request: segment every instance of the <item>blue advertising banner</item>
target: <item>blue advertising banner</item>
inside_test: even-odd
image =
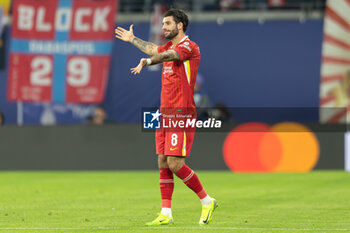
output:
[[[52,125],[61,124],[81,124],[88,123],[88,118],[93,115],[95,107],[94,105],[87,105],[65,104],[52,104],[48,103],[44,104],[38,103],[20,103],[19,110],[19,119],[19,123],[26,124]]]

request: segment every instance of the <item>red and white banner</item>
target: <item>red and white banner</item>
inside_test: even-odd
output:
[[[108,76],[113,37],[115,16],[117,11],[117,0],[52,0],[48,1],[26,0],[13,0],[12,38],[11,42],[8,79],[8,99],[12,101],[78,103],[98,103],[103,101]]]
[[[324,23],[324,32],[322,54],[321,78],[320,95],[320,121],[324,123],[350,122],[349,112],[350,110],[350,0],[328,0],[327,2]]]

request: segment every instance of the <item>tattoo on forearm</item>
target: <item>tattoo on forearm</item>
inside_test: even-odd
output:
[[[143,52],[149,55],[154,55],[155,52],[157,47],[156,45],[150,42],[144,41],[136,37],[132,40],[132,44]]]
[[[162,53],[155,55],[151,57],[152,64],[157,64],[161,63],[165,61],[179,61],[180,59],[180,57],[178,53],[174,50],[169,50]]]

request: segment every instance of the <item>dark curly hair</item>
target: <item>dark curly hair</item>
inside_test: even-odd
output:
[[[189,22],[188,16],[186,14],[183,10],[177,9],[169,9],[164,15],[164,17],[173,16],[174,20],[176,23],[177,24],[181,22],[182,22],[183,26],[183,31],[186,32]]]

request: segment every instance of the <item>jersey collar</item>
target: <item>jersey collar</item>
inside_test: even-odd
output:
[[[185,37],[181,39],[182,40],[178,42],[177,45],[179,44],[186,40],[187,39],[188,39],[190,38],[186,35]],[[171,47],[172,48],[174,48],[176,45],[172,44]]]
[[[178,44],[182,42],[187,39],[188,39],[188,38],[187,34]]]

